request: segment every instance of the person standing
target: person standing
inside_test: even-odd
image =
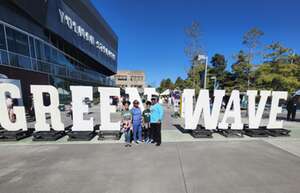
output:
[[[291,98],[290,101],[289,99],[287,103],[287,107],[286,107],[288,112],[287,113],[287,120],[290,120],[290,117],[292,121],[295,121],[297,106],[297,104],[296,97]]]
[[[121,121],[122,127],[122,132],[124,133],[125,137],[125,147],[130,147],[131,145],[131,138],[132,122],[132,115],[130,110],[129,109],[130,102],[128,101],[126,101],[123,103],[124,109],[121,114],[122,118],[122,123]]]
[[[162,107],[158,102],[158,97],[154,97],[151,99],[152,105],[150,109],[151,113],[150,120],[150,126],[153,133],[153,139],[156,144],[156,146],[160,146],[161,144],[161,126],[164,113],[164,111]]]
[[[134,100],[133,104],[133,108],[131,110],[132,115],[133,133],[133,139],[136,144],[142,143],[142,113],[140,108],[139,107],[139,102],[136,100]]]
[[[144,139],[145,143],[149,143],[151,139],[150,134],[150,122],[151,110],[150,112],[151,103],[152,102],[148,101],[146,103],[146,108],[143,112],[143,117],[144,133]]]

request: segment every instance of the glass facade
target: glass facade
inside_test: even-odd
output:
[[[0,22],[0,64],[3,65],[33,71],[44,73],[55,76],[56,77],[65,78],[78,81],[84,81],[93,83],[101,85],[114,86],[114,81],[110,78],[85,65],[81,62],[62,51],[57,48],[49,43],[23,31],[16,28]]]

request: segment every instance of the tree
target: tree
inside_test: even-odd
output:
[[[300,67],[299,60],[295,54],[291,54],[293,50],[285,47],[278,42],[276,42],[267,46],[267,53],[265,56],[266,61],[261,65],[258,68],[255,73],[256,80],[256,86],[261,89],[280,90],[286,90],[290,92],[293,92],[300,87],[300,81],[299,77],[300,73]]]
[[[264,34],[264,32],[257,28],[252,28],[244,34],[243,38],[243,42],[241,43],[247,47],[248,51],[248,58],[247,56],[248,62],[246,63],[248,63],[250,70],[247,77],[247,88],[249,88],[250,84],[250,73],[252,69],[254,54],[255,56],[255,49],[261,44],[260,39]]]
[[[185,87],[185,82],[181,77],[177,77],[177,79],[176,79],[174,87],[178,89],[183,90]]]
[[[248,49],[248,55],[249,63],[252,64],[252,61],[255,53],[255,49],[261,44],[260,39],[264,34],[264,32],[257,28],[252,28],[244,34],[243,39],[243,45],[245,45]]]
[[[195,21],[193,21],[191,25],[184,30],[187,37],[187,41],[186,46],[184,49],[184,51],[186,55],[189,59],[191,62],[197,55],[202,54],[203,54],[203,49],[200,43],[200,39],[201,35],[200,26],[199,22]]]
[[[204,52],[202,47],[200,43],[200,39],[201,35],[200,26],[199,22],[195,21],[193,21],[191,26],[185,28],[185,33],[187,37],[187,43],[185,48],[184,51],[186,55],[191,63],[191,67],[188,71],[188,77],[186,81],[186,86],[196,89],[197,94],[200,89],[200,74],[204,73],[205,68],[205,64],[200,60],[199,59],[199,55],[203,55]]]
[[[158,88],[158,92],[160,92],[160,93],[167,89],[174,89],[174,85],[171,79],[169,78],[165,79],[163,79],[160,83],[160,87]]]
[[[236,56],[236,61],[232,66],[233,75],[235,79],[235,88],[240,90],[241,91],[245,91],[247,90],[249,86],[248,84],[250,76],[252,65],[250,64],[249,63],[248,55],[244,53],[245,52],[241,50]]]
[[[288,63],[288,62],[290,58],[293,53],[293,50],[289,48],[284,47],[280,42],[274,42],[266,47],[267,52],[264,56],[264,59],[268,61],[265,62],[278,63]]]
[[[294,64],[296,64],[297,68],[296,75],[298,78],[299,83],[300,81],[300,55],[293,53],[293,54],[289,56],[289,63]]]
[[[224,55],[216,53],[212,58],[210,62],[212,66],[211,70],[210,71],[211,76],[215,76],[221,88],[225,87],[224,86],[225,75],[225,71],[227,63],[225,59]]]

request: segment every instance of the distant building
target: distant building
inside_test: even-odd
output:
[[[116,86],[123,88],[126,87],[134,87],[139,88],[139,91],[143,89],[145,86],[145,75],[144,71],[127,71],[123,70],[125,71],[118,71],[114,76],[116,82]]]

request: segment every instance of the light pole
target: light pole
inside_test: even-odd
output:
[[[216,81],[216,76],[211,77],[210,79],[214,80],[214,84],[213,87],[215,91],[216,88],[216,83],[217,79]]]
[[[206,89],[206,84],[207,80],[206,82],[207,78],[207,70],[208,62],[208,58],[209,57],[205,56],[205,71],[204,84],[204,89]]]
[[[202,65],[204,64],[205,65],[204,78],[203,84],[203,88],[206,89],[207,81],[207,76],[208,60],[208,56],[202,55],[197,55],[196,60],[198,62],[200,62],[196,64],[200,64],[199,63]],[[200,77],[202,77],[203,73],[203,71],[199,73]],[[201,78],[200,83],[201,85],[202,83],[203,78]]]

